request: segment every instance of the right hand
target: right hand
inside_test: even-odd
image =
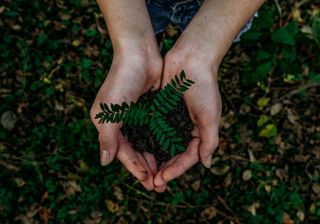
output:
[[[96,97],[90,112],[91,119],[99,133],[100,151],[100,157],[101,165],[105,166],[114,160],[116,156],[120,161],[142,184],[148,190],[154,190],[154,185],[153,180],[157,170],[157,164],[153,155],[146,152],[142,154],[133,149],[131,145],[121,132],[121,124],[115,124],[109,123],[99,124],[97,119],[95,119],[96,114],[100,111],[100,103],[115,104],[125,102],[130,103],[130,101],[136,102],[141,95],[151,89],[158,89],[160,86],[162,70],[162,59],[157,50],[151,53],[140,49],[131,49],[136,47],[125,48],[125,53],[115,53],[112,64],[107,76]]]
[[[174,47],[165,55],[162,83],[162,88],[173,79],[175,75],[179,75],[182,69],[185,71],[187,77],[195,82],[194,86],[184,93],[184,101],[188,110],[190,118],[193,122],[194,126],[192,133],[193,138],[188,145],[187,150],[177,155],[168,161],[159,169],[154,181],[155,187],[155,191],[160,192],[164,191],[168,182],[179,177],[200,160],[205,167],[210,168],[212,161],[212,156],[216,149],[219,143],[219,129],[221,113],[221,99],[218,86],[217,77],[217,73],[219,65],[214,58],[207,54],[206,51],[209,47],[202,49],[197,43],[205,44],[201,40],[191,41],[183,36],[181,36]]]

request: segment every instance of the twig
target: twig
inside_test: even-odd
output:
[[[276,6],[280,19],[280,25],[282,25],[282,10],[278,1],[279,0],[274,0]]]
[[[320,86],[320,83],[310,83],[312,84],[307,84],[302,86],[298,86],[300,87],[291,91],[286,94],[282,95],[278,100],[279,101],[281,101],[285,99],[285,98],[289,98],[298,93],[302,90],[305,89],[312,88]]]
[[[232,101],[228,95],[225,91],[223,87],[223,85],[221,85],[220,89],[222,93],[227,100],[231,106],[233,111],[235,112],[236,110],[234,105]],[[238,117],[236,116],[237,121],[238,119]]]
[[[235,155],[231,155],[230,158],[236,160],[242,161],[246,161],[249,162],[250,160],[244,157],[239,156]]]
[[[152,201],[155,205],[163,206],[166,207],[170,205],[171,206],[176,207],[174,208],[188,209],[193,208],[191,209],[200,208],[204,208],[212,206],[212,205],[207,204],[205,205],[192,205],[188,203],[184,202],[182,202],[187,204],[183,205],[176,205],[170,204],[163,202],[159,201],[155,201],[155,199],[144,193],[123,182],[122,184],[127,187],[131,190],[135,191],[137,194],[142,196],[149,200],[151,200],[149,201],[147,201],[143,199],[139,199],[139,201],[143,201],[149,203]],[[216,208],[215,207],[215,211],[226,219],[231,220],[238,224],[242,224],[241,223],[237,217],[230,216]],[[227,210],[232,212],[233,213],[231,209],[227,209]],[[134,198],[134,200],[138,200],[136,199]]]
[[[223,198],[218,195],[217,198],[220,203],[233,215],[234,215],[234,214],[233,210],[229,207]]]
[[[134,188],[133,186],[134,186],[140,181],[135,181],[134,185],[132,186],[129,185],[124,182],[121,182],[121,184],[122,184],[131,190],[132,190],[138,194],[139,195],[141,195],[146,198],[150,200],[154,200],[153,198],[146,194]]]
[[[286,20],[285,24],[289,22],[289,21],[293,16],[294,11],[298,9],[303,5],[311,1],[312,0],[303,0],[295,4],[294,9],[293,11],[292,9]]]
[[[217,213],[222,216],[226,219],[231,220],[238,224],[242,224],[241,223],[237,217],[233,217],[228,215],[225,213],[221,211],[216,208],[214,208]],[[184,205],[174,205],[162,202],[154,202],[155,205],[163,206],[167,207],[168,206],[172,206],[176,208],[186,209],[190,209],[191,208],[189,207]],[[196,206],[190,207],[192,208],[204,208],[212,206],[210,205],[198,205],[200,206]],[[144,202],[149,203],[151,202],[144,199],[139,199],[139,202]],[[133,199],[137,201],[137,199],[133,198]]]
[[[311,2],[311,0],[303,0],[297,3],[296,4],[295,8],[297,9],[301,7],[303,5],[309,2]]]

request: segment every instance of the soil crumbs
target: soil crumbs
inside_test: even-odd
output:
[[[123,133],[133,145],[136,150],[140,152],[144,152],[146,151],[152,153],[155,157],[155,159],[159,162],[167,161],[171,158],[169,150],[165,151],[153,135],[148,125],[141,126],[135,126],[123,126],[122,131]],[[185,104],[183,100],[181,100],[181,103],[172,111],[165,116],[165,120],[171,127],[175,129],[179,136],[184,140],[182,142],[186,149],[187,146],[192,139],[191,131],[192,131],[194,125],[189,116],[189,114]],[[159,91],[148,91],[139,98],[138,102],[145,103],[152,102],[153,96]],[[181,152],[176,151],[176,155]]]

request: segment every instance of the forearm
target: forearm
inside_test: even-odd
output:
[[[157,46],[149,15],[147,10],[145,0],[96,0],[101,10],[107,25],[109,33],[115,52],[123,49],[128,51],[130,47],[134,47],[140,44],[146,48],[150,47],[153,48]]]
[[[203,55],[211,60],[214,58],[218,64],[220,63],[233,41],[237,34],[245,24],[258,9],[263,4],[264,0],[206,0],[203,4],[196,15],[183,33],[182,42],[194,43],[193,50],[199,50],[203,51]],[[178,49],[180,45],[184,47],[189,44],[178,43]]]

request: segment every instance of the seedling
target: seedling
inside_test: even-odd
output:
[[[122,122],[123,125],[131,125],[140,126],[147,125],[156,139],[165,151],[170,150],[171,157],[174,155],[176,150],[182,151],[186,150],[182,143],[182,138],[177,134],[176,130],[169,125],[165,120],[165,116],[177,106],[183,97],[183,93],[189,89],[194,83],[192,80],[186,78],[184,71],[181,71],[180,76],[176,75],[165,87],[157,92],[151,102],[142,103],[140,102],[135,103],[131,101],[129,105],[125,102],[121,104],[112,104],[100,103],[101,112],[97,113],[95,119],[99,119],[99,123],[117,123]]]

